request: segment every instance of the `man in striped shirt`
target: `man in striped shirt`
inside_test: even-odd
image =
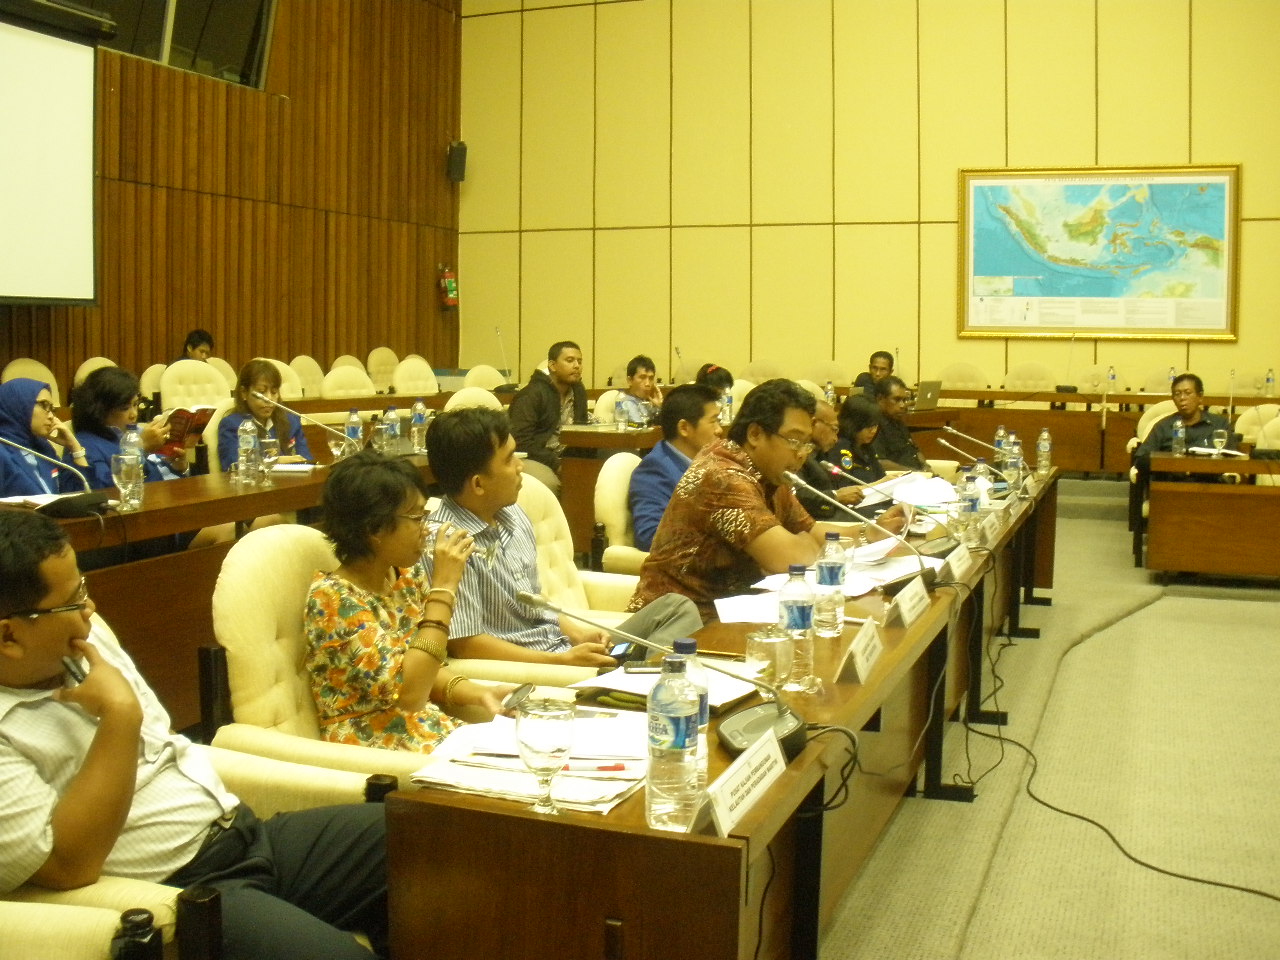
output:
[[[537,570],[537,547],[531,522],[516,502],[522,482],[522,464],[504,412],[472,407],[443,413],[432,422],[427,435],[428,458],[445,495],[432,518],[465,529],[476,543],[460,585],[450,626],[449,653],[456,657],[496,659],[599,667],[614,665],[607,633],[551,612],[531,608],[518,600],[518,592],[541,593]],[[663,596],[619,626],[620,630],[669,646],[674,639],[689,636],[703,625],[697,610],[686,597]],[[423,558],[429,569],[433,557],[428,551]]]

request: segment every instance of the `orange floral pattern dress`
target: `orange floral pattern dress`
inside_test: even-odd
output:
[[[406,712],[397,707],[407,644],[423,615],[428,580],[421,564],[402,570],[387,596],[371,593],[333,573],[316,573],[311,586],[305,610],[305,625],[308,647],[306,662],[324,740],[424,753],[428,753],[462,723],[431,703],[416,712]]]

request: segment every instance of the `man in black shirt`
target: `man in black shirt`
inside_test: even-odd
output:
[[[859,374],[853,383],[853,387],[861,389],[867,399],[874,399],[875,386],[893,373],[894,365],[894,358],[892,354],[886,351],[876,351],[870,356],[868,370]]]
[[[1174,413],[1156,422],[1145,439],[1134,451],[1134,463],[1142,470],[1149,469],[1151,454],[1157,452],[1171,452],[1175,420],[1181,419],[1185,427],[1186,449],[1193,447],[1212,447],[1212,435],[1217,430],[1222,429],[1228,432],[1228,448],[1236,449],[1235,437],[1226,418],[1210,412],[1203,407],[1203,384],[1200,377],[1191,373],[1185,373],[1173,379],[1172,398],[1177,409]]]
[[[872,449],[885,468],[889,470],[926,470],[925,461],[911,437],[909,428],[906,424],[907,409],[910,393],[905,383],[900,378],[890,375],[875,384],[875,395],[881,414],[879,430],[872,444]]]

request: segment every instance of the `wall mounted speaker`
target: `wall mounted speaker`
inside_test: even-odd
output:
[[[447,175],[449,180],[455,183],[465,181],[465,175],[467,152],[467,144],[462,141],[454,141],[449,144],[447,155]]]

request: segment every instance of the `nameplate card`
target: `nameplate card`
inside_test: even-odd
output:
[[[974,563],[975,558],[966,545],[961,541],[951,552],[947,557],[939,574],[940,579],[962,580],[969,572]]]
[[[744,750],[708,788],[708,794],[713,822],[719,837],[725,838],[748,811],[780,776],[787,766],[777,740],[771,729]]]
[[[886,622],[891,622],[895,617],[900,618],[904,627],[909,627],[929,605],[929,595],[924,583],[923,575],[912,579],[897,595],[886,616]]]
[[[982,523],[981,529],[985,542],[989,544],[998,537],[1001,526],[1001,513],[993,511],[987,514]]]
[[[847,683],[866,683],[883,650],[883,644],[881,640],[878,625],[872,620],[868,619],[855,636],[838,673],[837,681]]]

